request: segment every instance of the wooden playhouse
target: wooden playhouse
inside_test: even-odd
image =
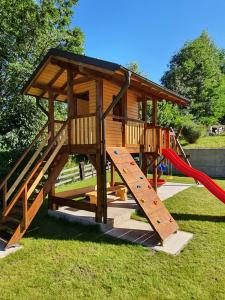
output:
[[[6,247],[15,244],[23,236],[43,202],[47,194],[49,195],[49,208],[54,209],[59,206],[71,206],[76,208],[95,212],[97,222],[107,222],[107,195],[106,170],[106,161],[110,160],[112,164],[111,173],[111,191],[115,188],[115,170],[119,173],[124,183],[146,215],[147,219],[162,241],[178,229],[177,224],[158,197],[156,192],[157,182],[157,164],[163,148],[170,148],[170,128],[161,128],[157,122],[157,102],[164,100],[183,106],[187,105],[187,99],[141,76],[131,72],[122,66],[117,64],[56,49],[51,49],[40,64],[24,87],[22,92],[26,95],[36,97],[38,106],[48,115],[48,121],[44,126],[5,179],[1,182],[0,187],[3,196],[2,200],[3,208],[0,226],[0,239]],[[59,197],[55,192],[55,183],[57,178],[71,154],[82,154],[87,156],[96,169],[97,179],[96,202],[90,201],[73,201],[70,192]],[[56,101],[67,103],[68,111],[67,119],[63,121],[54,120],[54,105]],[[146,178],[148,161],[150,161],[153,171],[153,188]],[[147,101],[152,101],[152,117],[149,123],[147,119]],[[131,154],[140,154],[142,158],[141,170],[136,163]],[[41,106],[39,99],[48,100],[48,109],[47,113]],[[92,191],[89,187],[80,194]]]

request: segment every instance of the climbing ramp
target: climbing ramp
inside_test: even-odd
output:
[[[178,230],[178,225],[159,198],[147,179],[130,154],[125,147],[107,147],[107,153],[111,160],[124,182],[127,186],[132,194],[137,203],[143,210],[150,224],[155,231],[159,236],[162,241]]]

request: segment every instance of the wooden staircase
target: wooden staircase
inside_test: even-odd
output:
[[[0,221],[0,244],[5,248],[9,247],[17,243],[22,237],[37,213],[52,185],[55,181],[68,159],[68,154],[63,154],[59,153],[67,138],[67,132],[68,120],[62,124],[62,126],[54,138],[52,138],[47,129],[48,127],[48,123],[43,127],[34,140],[21,157],[11,171],[0,185],[0,191],[3,195],[2,205],[3,203],[2,217]],[[25,159],[30,156],[31,157],[22,169]],[[38,144],[37,150],[33,150],[34,146]]]

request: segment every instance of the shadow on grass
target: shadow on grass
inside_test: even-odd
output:
[[[207,215],[191,214],[173,213],[172,214],[172,215],[175,220],[184,221],[192,220],[193,221],[199,221],[216,222],[224,222],[225,224],[225,216],[215,216]]]

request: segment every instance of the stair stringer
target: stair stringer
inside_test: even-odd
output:
[[[27,227],[25,228],[23,223],[23,219],[21,222],[15,230],[11,238],[5,246],[5,248],[7,248],[17,243],[23,236],[26,232],[43,203],[44,200],[46,196],[49,192],[51,188],[51,185],[55,182],[61,171],[65,165],[68,160],[68,154],[59,154],[55,159],[53,162],[53,165],[55,160],[59,159],[56,166],[54,167],[51,166],[52,170],[52,171],[48,178],[43,187],[39,192],[32,204],[29,208],[27,214]]]

